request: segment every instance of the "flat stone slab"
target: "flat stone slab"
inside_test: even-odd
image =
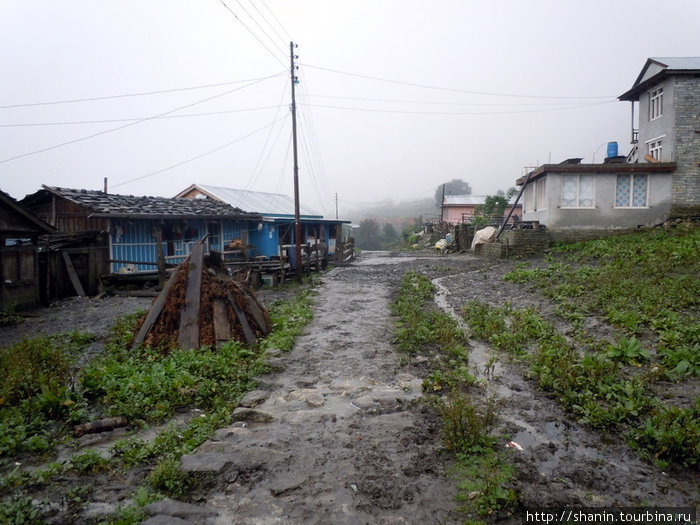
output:
[[[195,505],[168,498],[155,502],[149,504],[144,507],[145,512],[152,516],[157,515],[164,515],[185,518],[192,516],[210,516],[219,514],[216,511]]]
[[[249,408],[254,408],[260,405],[268,398],[270,394],[268,391],[259,390],[255,390],[247,393],[244,397],[239,404],[240,407]]]
[[[199,473],[213,473],[217,474],[222,472],[226,466],[233,462],[230,454],[211,452],[204,453],[197,453],[183,456],[181,460],[181,469],[186,472]]]
[[[239,421],[263,423],[267,423],[276,421],[276,417],[268,413],[244,407],[238,407],[233,412],[233,420]]]
[[[192,525],[192,522],[177,517],[166,515],[156,515],[143,522],[142,525]]]

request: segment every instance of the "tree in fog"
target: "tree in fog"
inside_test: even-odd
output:
[[[397,243],[399,239],[399,236],[394,226],[389,223],[385,223],[382,228],[382,244],[383,248],[388,249],[394,247]]]
[[[452,181],[444,183],[444,195],[470,195],[472,190],[469,183],[460,179],[452,179]],[[437,206],[442,206],[443,188],[443,184],[440,184],[435,191],[435,202]]]
[[[372,219],[364,219],[359,223],[359,228],[355,236],[355,241],[358,248],[365,250],[377,250],[381,249],[381,244],[382,240],[379,226],[376,220]]]

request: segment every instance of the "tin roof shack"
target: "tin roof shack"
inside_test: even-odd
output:
[[[247,240],[250,257],[262,256],[268,258],[276,258],[284,256],[283,250],[295,245],[294,228],[295,212],[294,201],[286,195],[242,190],[206,185],[193,184],[175,196],[176,197],[224,202],[261,215],[261,220],[248,234]],[[320,243],[325,245],[328,255],[335,255],[336,245],[344,240],[342,225],[349,225],[351,221],[326,219],[319,213],[300,204],[301,244],[307,247]]]
[[[94,232],[104,234],[98,251],[95,247],[88,253],[87,267],[93,267],[92,260],[102,261],[100,271],[96,277],[75,267],[86,292],[97,286],[100,275],[120,273],[125,274],[164,271],[165,265],[175,265],[182,262],[196,242],[206,237],[205,250],[221,251],[224,245],[260,220],[260,215],[247,213],[221,202],[216,202],[156,197],[109,194],[101,191],[71,189],[43,186],[42,190],[25,198],[21,203],[63,233]],[[75,259],[75,254],[71,252],[71,259]]]
[[[443,199],[443,221],[453,225],[468,223],[472,222],[475,216],[475,212],[478,206],[483,206],[486,202],[486,196],[478,195],[445,195]],[[515,197],[512,197],[504,212],[504,217],[509,217],[509,224],[514,221],[513,215],[522,216],[522,206],[520,203],[513,205]]]
[[[42,291],[39,267],[38,249],[40,236],[54,232],[53,228],[21,206],[17,201],[7,194],[0,190],[0,275],[2,279],[0,286],[0,310],[29,307],[39,304],[42,299]]]

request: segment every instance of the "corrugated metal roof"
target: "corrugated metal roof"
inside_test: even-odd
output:
[[[483,195],[445,195],[445,205],[453,205],[457,206],[462,205],[484,205],[486,201],[485,200],[487,196]],[[513,203],[515,199],[515,196],[512,196],[508,203]]]
[[[239,216],[246,213],[225,203],[213,200],[187,199],[112,194],[94,190],[82,190],[43,186],[46,191],[62,197],[91,210],[93,215],[109,217],[125,216],[156,217],[178,216],[199,217],[226,217]]]
[[[700,57],[651,57],[650,59],[663,65],[672,70],[691,70],[700,69]]]
[[[197,188],[208,194],[214,198],[227,203],[235,207],[239,207],[247,211],[273,217],[278,216],[294,216],[295,212],[294,204],[294,200],[287,195],[238,189],[196,184],[192,186]],[[323,218],[321,214],[301,204],[300,205],[300,215],[303,217],[314,217]]]
[[[700,69],[700,57],[652,57],[647,59],[645,64],[631,88],[617,98],[623,101],[634,101],[638,100],[639,94],[663,78],[667,75],[678,74],[697,74]]]

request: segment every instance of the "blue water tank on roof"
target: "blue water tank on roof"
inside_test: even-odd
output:
[[[606,157],[614,157],[618,156],[618,143],[616,142],[609,142],[607,145],[607,153]]]

